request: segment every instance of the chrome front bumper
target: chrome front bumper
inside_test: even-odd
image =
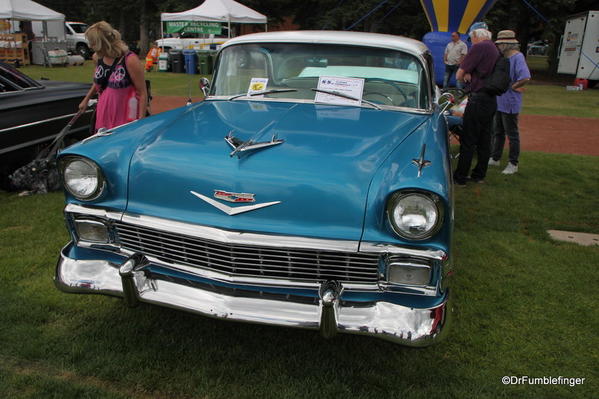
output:
[[[245,291],[236,286],[227,287],[205,284],[208,289],[185,278],[173,279],[156,278],[156,274],[148,272],[151,265],[142,255],[133,255],[122,263],[118,264],[104,260],[80,260],[69,257],[70,244],[61,251],[56,270],[55,283],[60,290],[71,293],[100,294],[122,297],[130,307],[144,302],[187,311],[205,316],[240,321],[273,325],[318,329],[327,338],[339,332],[369,335],[409,346],[427,346],[439,339],[445,330],[450,312],[447,291],[441,304],[431,308],[420,308],[410,307],[383,300],[353,301],[341,284],[334,282],[323,283],[314,301],[297,300],[301,297],[285,293],[262,295],[257,291]]]

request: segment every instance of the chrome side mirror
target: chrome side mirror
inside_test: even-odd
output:
[[[199,79],[199,86],[203,93],[204,97],[206,97],[208,96],[208,92],[210,88],[210,82],[207,78],[203,77]]]
[[[441,107],[441,112],[445,111],[450,107],[454,105],[456,101],[455,97],[452,93],[448,92],[445,92],[439,96],[437,100],[437,104]]]

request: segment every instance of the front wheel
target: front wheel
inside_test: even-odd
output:
[[[90,58],[91,56],[91,52],[87,45],[83,43],[79,43],[76,47],[76,53],[80,55],[86,60]]]

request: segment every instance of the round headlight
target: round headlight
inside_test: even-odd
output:
[[[402,237],[412,240],[422,240],[430,237],[437,232],[442,220],[442,210],[439,198],[435,195],[429,195],[413,193],[395,193],[388,202],[387,209],[389,220],[395,232]]]
[[[78,199],[83,200],[91,200],[97,198],[103,190],[104,186],[104,180],[100,170],[94,162],[83,158],[69,158],[64,161],[62,168],[64,185],[69,192]]]

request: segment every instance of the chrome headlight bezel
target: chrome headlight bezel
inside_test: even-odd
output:
[[[394,233],[403,238],[412,241],[422,241],[433,237],[440,229],[443,224],[444,218],[444,207],[443,202],[439,196],[433,193],[415,190],[407,190],[393,193],[388,199],[386,207],[387,219]],[[420,233],[411,233],[404,230],[400,227],[394,217],[394,212],[400,201],[412,196],[423,201],[428,201],[436,211],[436,219],[431,228]]]
[[[67,156],[59,159],[59,169],[62,182],[66,190],[77,199],[83,201],[91,201],[97,199],[104,191],[106,185],[106,181],[100,168],[95,162],[87,158],[79,156]],[[97,180],[95,188],[87,194],[83,195],[72,188],[67,182],[65,175],[68,167],[75,162],[82,162],[91,168],[95,173],[95,177]]]

